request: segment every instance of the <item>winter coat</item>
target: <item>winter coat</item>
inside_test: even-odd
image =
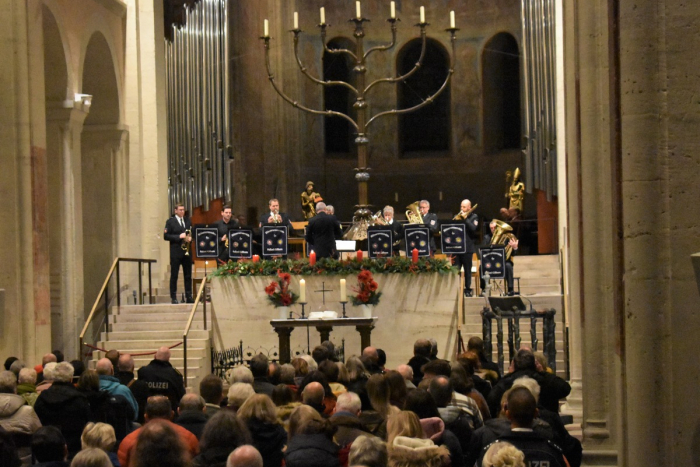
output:
[[[308,435],[300,434],[293,437],[290,441],[284,456],[286,467],[340,467],[340,462],[338,456],[339,448],[326,434],[312,434]]]
[[[484,426],[474,431],[469,448],[465,453],[467,465],[473,466],[482,454],[483,448],[498,439],[509,434],[511,430],[510,421],[504,418],[495,418],[485,422]],[[533,429],[544,438],[551,440],[553,436],[552,428],[546,423],[536,418],[533,424]]]
[[[256,419],[250,419],[247,424],[253,439],[252,445],[260,452],[263,458],[263,467],[280,467],[283,459],[283,449],[287,441],[287,434],[282,425],[266,423]]]
[[[18,455],[25,464],[31,461],[31,451],[30,444],[32,434],[42,426],[40,421],[32,407],[28,405],[23,397],[15,394],[8,394],[4,393],[0,395],[0,426],[10,434],[11,434],[17,446]]]
[[[439,414],[445,425],[445,427],[455,434],[461,446],[463,454],[466,454],[469,448],[473,430],[468,416],[458,407],[450,406],[451,407],[438,408]]]
[[[115,374],[121,384],[125,385],[132,393],[138,405],[139,409],[137,418],[137,422],[141,424],[145,423],[144,414],[147,400],[150,395],[149,389],[147,383],[140,380],[136,380],[133,372],[125,371],[120,371]]]
[[[489,393],[488,400],[489,409],[492,417],[497,417],[500,411],[500,404],[502,396],[507,390],[511,388],[516,379],[525,376],[531,377],[537,381],[540,386],[540,393],[538,404],[550,411],[557,413],[559,412],[559,400],[568,396],[571,390],[570,385],[564,380],[556,375],[544,372],[540,372],[530,369],[521,369],[502,377]]]
[[[38,397],[38,393],[37,393],[35,384],[27,383],[22,383],[17,385],[17,395],[21,396],[26,400],[27,404],[33,407],[35,402]]]
[[[399,436],[394,439],[392,446],[389,446],[389,467],[399,465],[407,467],[446,467],[450,465],[449,452],[447,448],[442,446],[438,447],[430,439],[422,439]]]
[[[100,383],[100,390],[106,392],[111,395],[118,395],[124,397],[129,403],[132,409],[132,420],[136,421],[139,411],[139,407],[133,394],[128,387],[120,383],[117,377],[105,375],[99,375]]]
[[[341,448],[352,444],[358,436],[362,435],[371,436],[371,435],[365,428],[361,422],[359,417],[349,412],[336,412],[329,420],[333,426],[337,429],[335,436],[335,440]]]
[[[133,456],[136,447],[138,436],[143,428],[139,428],[128,435],[120,444],[118,450],[118,457],[119,461],[123,467],[128,467],[134,463]],[[186,449],[190,456],[193,458],[199,454],[199,443],[197,439],[192,433],[178,425],[177,425],[166,419],[166,422],[177,434],[182,444]]]
[[[186,429],[192,433],[200,440],[204,427],[209,419],[204,412],[193,410],[185,410],[180,413],[175,423]]]
[[[280,424],[288,431],[289,425],[289,421],[291,414],[298,406],[303,405],[299,402],[293,402],[291,403],[277,407],[277,419]]]
[[[138,380],[143,381],[148,385],[150,395],[166,395],[170,401],[172,409],[176,411],[179,406],[179,402],[186,392],[182,374],[169,363],[171,362],[154,359],[148,365],[143,367],[138,370]]]
[[[451,467],[465,467],[462,448],[455,434],[445,428],[445,424],[443,420],[437,417],[420,419],[421,425],[426,436],[438,446],[445,446],[449,452],[451,463]]]
[[[192,465],[195,467],[225,467],[229,455],[235,449],[233,447],[215,447],[202,452],[192,460]]]
[[[63,434],[67,444],[70,458],[82,449],[80,437],[85,426],[90,420],[91,415],[89,403],[85,395],[73,387],[72,383],[55,381],[51,387],[40,394],[35,404],[34,409],[43,426],[49,425],[58,427]]]

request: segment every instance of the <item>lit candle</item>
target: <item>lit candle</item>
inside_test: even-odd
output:
[[[252,259],[254,263],[258,263],[260,258],[259,255],[253,255]]]
[[[320,9],[320,24],[324,25],[326,21],[325,20],[325,9],[326,8],[322,7]]]
[[[425,19],[425,10],[424,6],[421,6],[420,9],[420,23],[423,24],[426,22]]]
[[[356,15],[357,19],[361,19],[361,10],[360,1],[356,1]]]
[[[300,289],[299,300],[302,304],[306,302],[306,287],[305,280],[301,278],[300,283]]]
[[[395,2],[396,1],[391,1],[390,4],[390,16],[393,20],[396,17]]]
[[[418,255],[419,253],[417,249],[415,247],[412,251],[412,263],[415,264],[418,262]]]
[[[452,11],[450,13],[450,28],[454,29],[456,28],[455,13],[456,12]]]
[[[264,19],[264,30],[263,37],[269,37],[269,24],[268,19]]]
[[[292,29],[296,30],[299,29],[298,14],[298,12],[294,12],[294,28]]]
[[[356,253],[356,258],[358,261],[362,261],[363,257],[363,252],[360,250],[359,249]]]
[[[311,251],[309,257],[309,264],[310,266],[314,266],[316,263],[316,255],[315,251]]]
[[[346,279],[340,279],[340,301],[343,302],[347,302],[347,298]]]

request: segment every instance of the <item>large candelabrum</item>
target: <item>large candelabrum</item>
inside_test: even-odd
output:
[[[311,75],[300,59],[298,52],[299,37],[303,31],[299,28],[297,11],[294,15],[294,28],[290,31],[294,37],[294,54],[301,73],[313,82],[322,86],[343,86],[349,89],[355,96],[356,119],[337,111],[312,109],[287,96],[276,83],[270,64],[270,41],[268,20],[264,19],[264,32],[261,38],[264,42],[266,64],[269,80],[276,92],[286,101],[295,107],[312,114],[345,119],[356,131],[355,144],[357,148],[358,166],[355,170],[355,178],[358,183],[359,201],[353,217],[353,225],[346,231],[344,238],[352,240],[363,240],[367,238],[367,227],[373,224],[371,206],[368,201],[368,182],[370,178],[368,163],[368,129],[372,123],[385,116],[411,113],[430,104],[446,89],[454,72],[455,42],[455,34],[459,29],[455,27],[455,13],[450,11],[450,27],[445,30],[450,36],[452,51],[449,70],[444,82],[433,94],[427,97],[419,104],[409,108],[388,110],[370,116],[366,96],[372,88],[383,83],[396,84],[404,81],[413,75],[421,67],[426,51],[427,36],[426,29],[429,24],[425,19],[425,8],[420,6],[420,20],[416,25],[420,30],[422,45],[419,60],[411,70],[401,76],[381,78],[366,85],[367,59],[373,52],[384,52],[392,49],[396,43],[398,19],[395,12],[395,2],[391,1],[389,22],[393,38],[389,44],[373,47],[365,51],[363,39],[365,35],[363,23],[371,21],[361,16],[360,2],[356,1],[356,16],[350,20],[354,25],[355,50],[329,48],[326,39],[326,31],[329,26],[325,20],[325,9],[321,7],[319,28],[324,52],[331,54],[347,54],[355,63],[353,70],[356,76],[355,86],[343,81],[325,81]]]

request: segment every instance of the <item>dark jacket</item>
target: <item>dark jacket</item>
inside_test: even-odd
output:
[[[568,396],[571,390],[570,385],[564,380],[556,375],[544,372],[540,372],[530,369],[518,370],[502,377],[489,393],[488,400],[489,407],[492,417],[497,417],[500,411],[500,402],[503,394],[512,387],[514,381],[518,378],[525,376],[531,377],[537,381],[540,387],[539,405],[555,413],[559,413],[559,400]]]
[[[317,258],[336,257],[337,255],[335,240],[342,238],[342,231],[338,222],[335,216],[326,214],[325,212],[320,212],[310,220],[306,230],[306,241],[309,245],[308,248],[316,252]]]
[[[147,366],[143,367],[138,370],[138,379],[145,382],[148,386],[150,395],[163,395],[167,396],[171,403],[172,409],[176,412],[180,399],[185,395],[185,389],[182,374],[173,367],[170,362],[153,359]]]
[[[445,427],[455,434],[459,442],[464,455],[468,452],[473,432],[471,425],[470,417],[461,409],[455,406],[449,406],[442,408],[438,408],[439,413],[441,418],[445,424]]]
[[[183,241],[185,240],[180,238],[180,234],[186,232],[186,230],[191,228],[191,222],[189,218],[185,217],[183,220],[185,227],[183,228],[176,216],[171,216],[166,222],[164,230],[164,240],[169,241],[170,243],[170,256],[181,257],[185,256],[185,252],[182,248]]]
[[[252,419],[247,424],[253,439],[252,445],[260,452],[263,458],[263,467],[280,467],[283,459],[283,449],[287,441],[287,434],[282,425],[265,423],[256,419]]]
[[[563,467],[567,466],[560,448],[550,440],[547,439],[535,432],[515,432],[511,431],[507,434],[494,441],[504,441],[510,443],[525,454],[525,465],[547,465],[551,467]],[[489,446],[485,446],[479,459],[478,465],[481,466],[481,461],[485,453]]]
[[[200,440],[204,427],[208,421],[208,417],[204,412],[193,410],[185,410],[180,413],[175,423],[186,429],[192,433]]]
[[[284,456],[287,467],[340,467],[340,462],[338,456],[339,448],[326,434],[312,434],[310,435],[300,434],[293,437],[290,441]]]
[[[413,372],[413,384],[417,386],[423,378],[423,373],[421,369],[424,365],[430,362],[430,361],[427,357],[414,355],[407,364],[412,368]]]
[[[459,441],[454,433],[445,428],[444,422],[438,417],[420,419],[421,426],[427,438],[431,440],[438,446],[445,446],[450,453],[451,467],[465,467],[463,452]]]
[[[43,426],[49,425],[59,427],[66,441],[71,459],[81,448],[81,435],[86,424],[90,421],[91,413],[87,397],[75,388],[72,383],[54,382],[51,387],[40,394],[35,404],[34,409]]]
[[[256,394],[263,394],[271,396],[274,388],[274,385],[270,383],[267,377],[255,377],[252,385],[254,390]]]
[[[145,422],[144,416],[147,400],[150,394],[146,381],[136,380],[133,372],[125,371],[119,371],[114,375],[119,379],[120,383],[128,387],[131,391],[138,405],[138,411],[137,422],[141,424]]]
[[[483,454],[483,449],[498,439],[509,434],[511,430],[510,421],[504,418],[495,418],[485,422],[485,425],[475,430],[471,438],[469,448],[465,451],[466,465],[472,466]],[[553,436],[551,426],[536,418],[532,428],[542,437],[546,439],[551,440]]]
[[[233,447],[215,447],[202,452],[193,459],[192,464],[195,467],[226,467],[227,458],[234,449]]]
[[[358,436],[370,434],[362,424],[359,417],[349,412],[337,412],[329,418],[331,423],[337,430],[335,436],[336,441],[340,447],[343,447],[352,444]]]

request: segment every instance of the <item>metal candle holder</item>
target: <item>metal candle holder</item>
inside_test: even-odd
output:
[[[349,302],[347,301],[341,301],[343,311],[342,314],[342,318],[347,318],[346,313],[346,304]]]
[[[358,167],[354,169],[358,187],[359,202],[353,217],[353,225],[346,231],[344,238],[351,240],[365,240],[367,236],[367,227],[373,224],[372,213],[368,200],[368,182],[370,177],[368,163],[368,127],[382,116],[406,114],[413,112],[432,103],[446,88],[454,72],[455,42],[456,27],[446,29],[450,34],[452,49],[449,68],[446,79],[438,90],[419,104],[406,109],[395,109],[379,112],[370,118],[366,94],[375,86],[381,83],[397,84],[406,80],[421,67],[425,54],[427,41],[426,28],[430,23],[420,22],[415,25],[420,28],[422,44],[420,57],[414,68],[402,76],[381,78],[365,86],[365,78],[367,70],[366,59],[373,53],[378,51],[385,52],[392,49],[396,43],[398,18],[388,18],[393,38],[389,44],[373,47],[365,52],[363,40],[365,34],[363,23],[371,21],[366,18],[353,18],[348,21],[354,24],[355,50],[343,49],[329,49],[326,39],[326,33],[328,26],[325,22],[318,25],[324,52],[330,54],[346,54],[356,62],[353,71],[356,76],[356,87],[342,81],[325,81],[312,76],[301,61],[298,52],[299,35],[304,31],[298,28],[290,30],[293,35],[295,57],[301,73],[314,83],[324,87],[329,86],[345,86],[356,96],[353,106],[357,111],[357,120],[338,111],[312,109],[287,96],[279,87],[272,72],[270,61],[270,35],[260,37],[264,42],[266,66],[269,81],[274,89],[286,102],[297,108],[310,114],[343,118],[356,130],[355,144],[357,148]]]
[[[305,304],[306,306],[307,302],[299,302],[302,308],[301,315],[300,319],[307,319],[307,317],[305,315]],[[290,313],[290,319],[291,317],[291,311]]]

